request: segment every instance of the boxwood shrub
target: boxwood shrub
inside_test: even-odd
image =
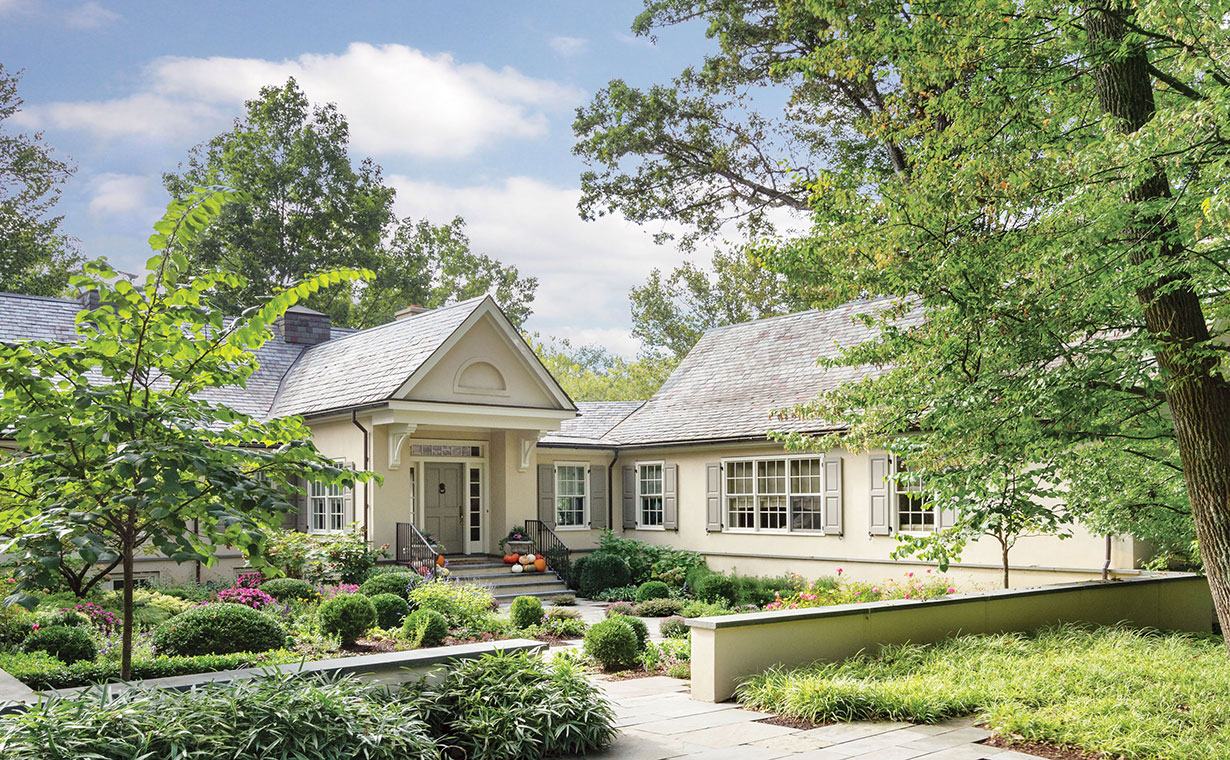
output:
[[[84,628],[64,626],[48,626],[34,630],[23,640],[22,649],[26,652],[44,652],[69,665],[81,661],[92,661],[97,655],[97,647]]]
[[[376,624],[377,616],[376,610],[371,600],[365,595],[356,593],[339,595],[322,603],[318,611],[318,623],[322,633],[338,636],[344,644],[352,644]]]
[[[449,631],[447,619],[438,612],[428,609],[420,609],[412,612],[404,619],[402,632],[404,638],[417,647],[422,646],[432,647],[441,644],[447,636]]]
[[[604,620],[591,626],[584,638],[583,647],[584,653],[607,670],[611,671],[629,668],[636,663],[639,649],[636,635],[632,627],[625,622],[628,618],[624,616],[615,616]]]
[[[510,615],[513,626],[517,628],[525,628],[542,623],[544,616],[544,612],[541,600],[533,596],[520,596],[515,598],[510,606]]]
[[[409,590],[422,580],[422,576],[409,571],[401,571],[380,573],[369,578],[359,587],[359,593],[372,597],[378,594],[389,593],[394,594],[409,601]]]
[[[730,578],[721,574],[713,573],[702,577],[696,589],[697,598],[702,601],[711,602],[724,602],[731,605],[736,604],[737,598],[734,584]]]
[[[300,579],[292,578],[275,578],[263,582],[259,588],[280,602],[303,601],[312,601],[319,597],[312,585]]]
[[[636,605],[634,609],[634,615],[641,617],[665,617],[679,614],[683,608],[684,602],[678,599],[666,598],[656,598],[647,600]]]
[[[369,598],[376,612],[376,625],[383,629],[392,629],[400,627],[405,617],[410,611],[409,605],[405,599],[393,593],[379,593]]]
[[[636,592],[635,601],[639,603],[653,599],[666,598],[670,596],[670,590],[668,585],[664,582],[655,580],[643,583],[638,587]]]
[[[587,560],[583,567],[580,582],[580,592],[582,596],[592,598],[603,590],[616,587],[626,586],[631,583],[631,575],[627,564],[621,557],[607,553],[597,552],[588,556]]]
[[[153,632],[152,643],[160,654],[189,656],[241,652],[262,652],[283,647],[287,640],[287,633],[273,617],[247,606],[233,603],[216,603],[197,607],[174,617],[158,626]]]

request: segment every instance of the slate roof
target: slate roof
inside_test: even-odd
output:
[[[831,310],[805,312],[708,330],[655,395],[606,434],[607,445],[631,446],[765,437],[767,431],[808,432],[826,429],[824,421],[779,420],[771,418],[771,411],[808,401],[823,392],[863,378],[875,370],[871,367],[820,369],[816,363],[819,357],[836,357],[840,349],[864,342],[878,335],[878,328],[865,326],[851,317],[890,308],[895,302],[885,299],[855,301]],[[900,324],[921,322],[921,311],[915,310],[903,317]]]
[[[308,415],[380,402],[390,399],[398,388],[447,340],[488,296],[482,296],[406,317],[317,345],[304,352],[286,374],[280,391],[269,412],[274,417],[295,414]]]
[[[645,403],[641,401],[617,401],[613,402],[575,402],[578,409],[578,417],[562,421],[560,430],[552,433],[541,439],[540,444],[546,446],[607,446],[612,445],[604,438],[612,428]]]

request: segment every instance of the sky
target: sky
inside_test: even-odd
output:
[[[77,166],[60,203],[65,229],[88,257],[106,256],[119,268],[137,272],[150,254],[145,241],[168,201],[159,177],[175,169],[193,146],[225,130],[262,85],[282,83],[293,75],[313,103],[335,102],[350,122],[352,159],[374,158],[397,193],[396,214],[445,223],[457,214],[465,218],[473,247],[540,279],[529,330],[580,344],[597,344],[627,356],[636,353],[627,296],[656,266],[667,270],[685,259],[676,249],[652,242],[659,228],[634,225],[617,216],[586,223],[576,213],[582,162],[571,155],[573,113],[614,77],[638,86],[667,81],[714,46],[697,24],[666,30],[654,44],[629,32],[642,0],[371,2],[159,2],[0,0],[0,61],[9,71],[24,70],[18,90],[26,105],[12,120],[23,131],[42,131],[47,143]],[[705,251],[688,256],[703,262]]]

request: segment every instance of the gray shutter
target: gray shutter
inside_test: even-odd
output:
[[[841,535],[843,528],[842,468],[842,457],[826,457],[823,460],[823,529],[826,534]]]
[[[343,488],[343,524],[347,527],[358,521],[358,517],[355,512],[355,492],[359,485],[356,481],[355,486]],[[342,464],[345,469],[354,470],[355,466],[353,462],[346,461]]]
[[[309,501],[306,492],[296,492],[293,497],[293,501],[298,510],[295,520],[295,529],[300,532],[308,532],[309,528]],[[308,485],[306,479],[297,476],[296,483],[300,488],[307,489]]]
[[[890,531],[890,496],[891,484],[889,480],[890,472],[890,457],[886,454],[871,454],[870,459],[870,524],[869,531],[870,535],[888,535]]]
[[[624,466],[622,472],[622,505],[623,519],[622,523],[624,530],[635,529],[637,524],[636,507],[636,468],[631,466]]]
[[[590,465],[589,472],[589,515],[590,527],[599,531],[607,528],[607,521],[608,500],[607,496],[608,484],[608,470],[606,465]]]
[[[554,464],[539,464],[538,469],[538,519],[552,528],[555,528],[556,516],[554,485]]]
[[[677,490],[678,466],[673,464],[663,466],[663,527],[667,530],[678,530],[678,507]]]
[[[953,527],[956,523],[957,519],[956,507],[947,507],[939,509],[938,521],[940,529],[945,529]]]
[[[722,527],[721,492],[721,468],[720,463],[707,463],[706,468],[706,528],[707,532],[721,531]]]

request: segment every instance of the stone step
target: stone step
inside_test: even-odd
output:
[[[520,596],[533,596],[542,598],[546,598],[570,592],[562,583],[560,589],[552,590],[524,591],[517,593],[495,593],[494,597],[496,601],[502,604],[509,602]]]
[[[508,566],[501,562],[495,563],[469,564],[456,565],[451,563],[447,565],[451,573],[455,575],[463,575],[470,576],[481,575],[510,574]]]

